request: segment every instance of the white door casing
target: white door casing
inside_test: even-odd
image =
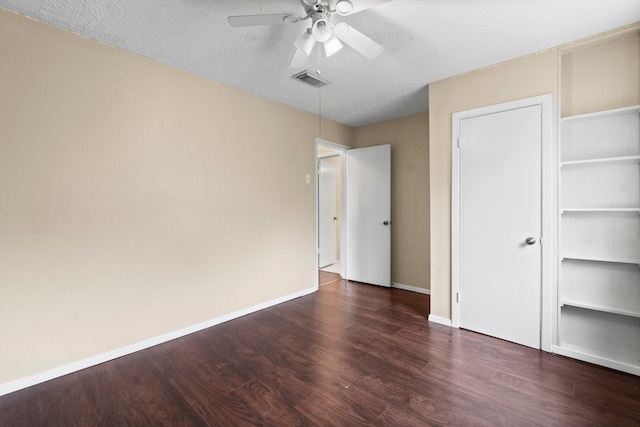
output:
[[[389,144],[350,150],[346,154],[346,279],[388,287],[391,287],[391,197],[391,165],[390,161],[391,151]]]
[[[319,160],[318,187],[318,225],[319,229],[318,238],[318,266],[321,268],[327,266],[336,262],[337,222],[337,167],[335,162],[329,158],[323,158]]]
[[[466,328],[533,347],[551,350],[555,280],[554,255],[557,241],[554,188],[557,176],[553,167],[556,154],[552,128],[553,116],[549,95],[454,114],[452,225],[452,326]],[[527,237],[535,239],[535,244],[526,244]]]

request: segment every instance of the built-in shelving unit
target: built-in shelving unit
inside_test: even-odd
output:
[[[559,200],[560,207],[559,224],[560,231],[558,298],[558,341],[555,352],[640,375],[640,106],[635,106],[563,118],[560,123]]]

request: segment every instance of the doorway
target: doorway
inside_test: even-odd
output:
[[[390,287],[391,283],[390,249],[391,215],[390,179],[391,173],[391,149],[389,144],[354,149],[316,138],[316,166],[317,170],[316,207],[317,268],[348,280]],[[320,175],[325,171],[336,171],[336,208],[330,207],[325,209],[320,207],[320,192],[333,206],[333,197],[329,191],[325,194],[318,186],[327,183],[333,190],[333,180]],[[335,167],[322,167],[325,160],[336,162]],[[324,241],[321,235],[321,215],[326,226],[323,227]],[[327,248],[328,255],[320,252],[322,248]]]
[[[343,191],[342,187],[343,177],[343,158],[344,150],[336,147],[323,144],[317,144],[318,201],[317,205],[318,251],[319,284],[320,286],[340,280],[342,271],[341,262],[342,222]]]
[[[333,155],[321,155],[318,161],[318,225],[319,231],[318,240],[318,265],[320,269],[327,269],[331,271],[336,269],[336,264],[339,264],[339,248],[338,248],[340,237],[338,232],[339,202],[338,198],[340,194],[338,187],[340,176],[339,172],[340,162],[339,154]],[[339,271],[332,271],[338,274]]]
[[[550,351],[552,339],[553,296],[554,282],[553,255],[557,240],[555,221],[557,213],[554,190],[557,174],[553,166],[556,154],[552,130],[553,119],[550,96],[543,96],[454,114],[452,181],[453,185],[452,216],[452,321],[453,325],[521,344]]]

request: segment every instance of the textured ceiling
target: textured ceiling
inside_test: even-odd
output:
[[[385,46],[382,54],[371,62],[347,47],[332,57],[319,60],[314,53],[306,68],[319,71],[331,84],[322,89],[322,116],[353,127],[427,111],[427,85],[432,82],[628,24],[640,21],[640,0],[396,0],[351,16],[339,18]],[[292,80],[290,76],[299,70],[287,66],[294,52],[293,43],[308,25],[308,21],[288,25],[234,28],[227,24],[226,17],[231,15],[304,12],[298,0],[241,1],[219,0],[0,0],[2,7],[174,66],[294,107],[317,114],[319,107],[318,90]]]

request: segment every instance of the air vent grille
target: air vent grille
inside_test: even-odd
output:
[[[320,88],[327,85],[329,83],[322,79],[314,73],[313,73],[306,70],[291,76],[295,79],[303,83],[316,88]]]

